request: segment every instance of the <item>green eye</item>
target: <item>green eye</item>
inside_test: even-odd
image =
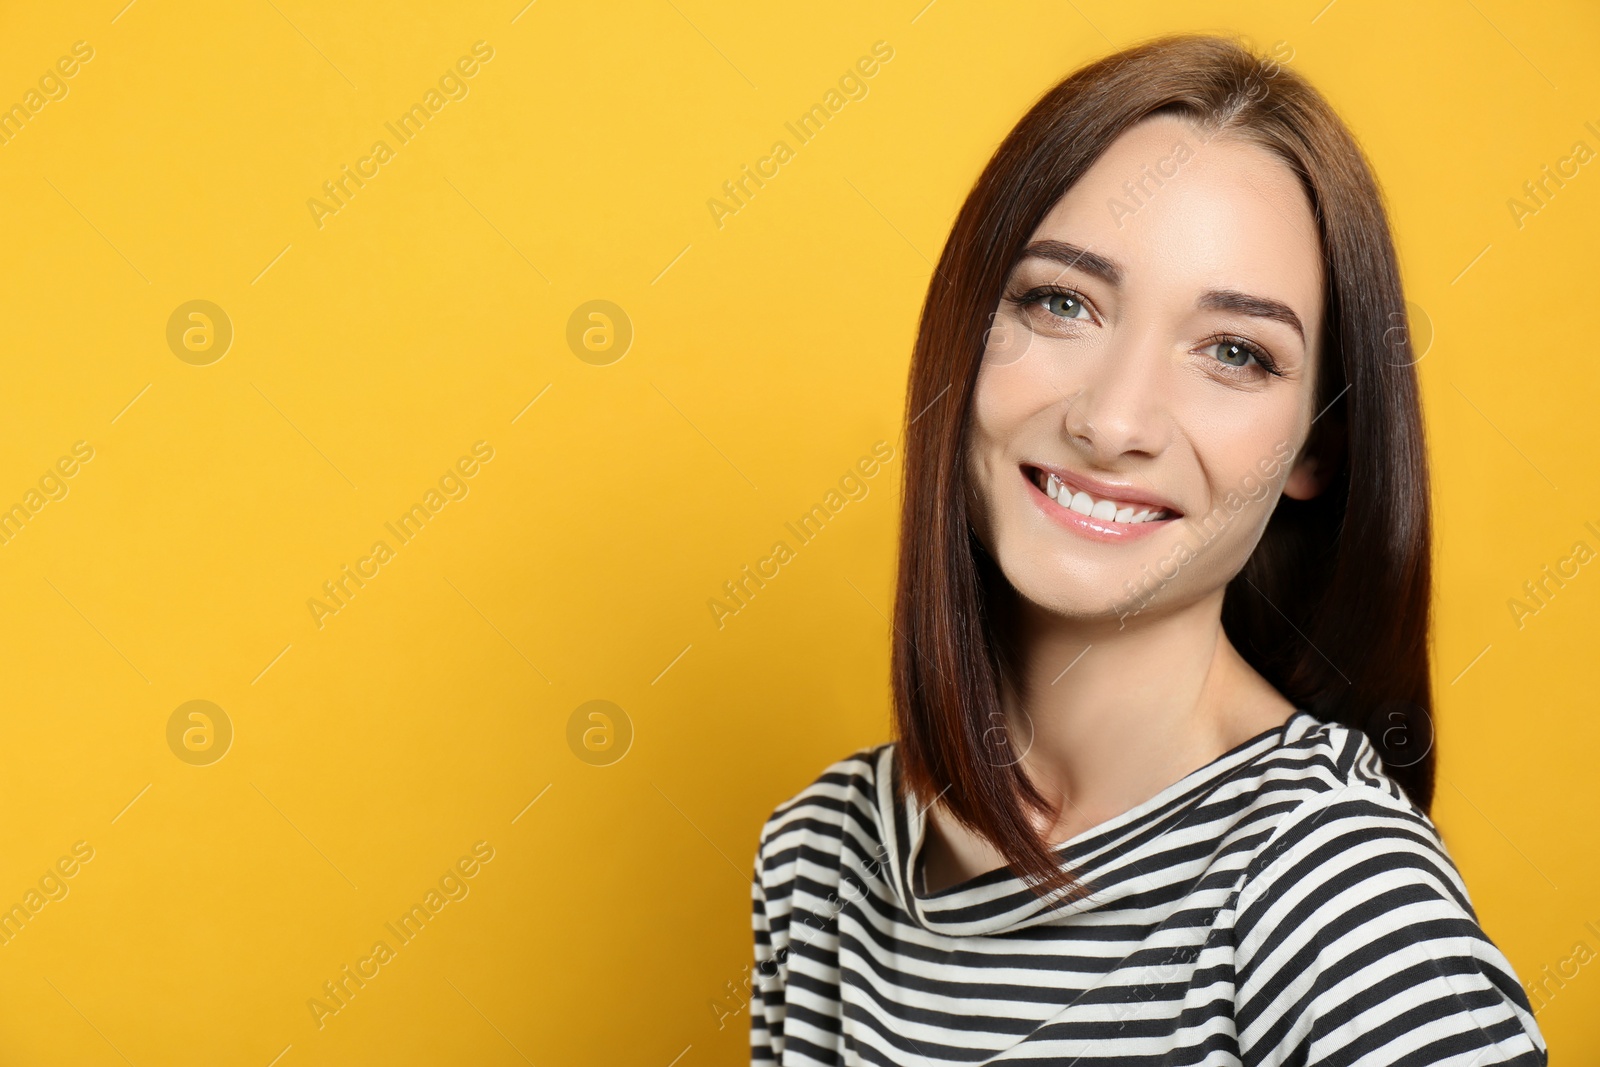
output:
[[[1045,308],[1052,314],[1058,317],[1070,319],[1074,318],[1087,317],[1086,308],[1076,296],[1070,293],[1057,291],[1044,294],[1043,298]]]
[[[1277,364],[1267,352],[1257,345],[1242,338],[1228,336],[1212,337],[1206,344],[1206,349],[1214,350],[1219,364],[1230,372],[1264,373],[1276,376],[1281,374]]]
[[[1254,351],[1242,345],[1235,342],[1225,340],[1216,343],[1222,361],[1232,366],[1245,366],[1255,355]]]
[[[1060,321],[1093,320],[1092,316],[1085,302],[1077,292],[1054,285],[1041,285],[1020,293],[1007,296],[1020,310],[1030,315],[1037,309],[1045,311],[1049,316]]]

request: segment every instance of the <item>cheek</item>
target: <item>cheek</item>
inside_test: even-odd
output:
[[[1223,535],[1219,540],[1233,547],[1224,550],[1218,560],[1243,565],[1237,554],[1249,552],[1263,531],[1291,467],[1280,458],[1288,453],[1299,423],[1294,412],[1286,412],[1270,417],[1263,412],[1260,419],[1211,428],[1211,436],[1193,441],[1198,455],[1203,457],[1209,489],[1209,514],[1191,516],[1191,520]]]
[[[980,369],[971,403],[965,461],[968,488],[967,503],[970,517],[981,538],[988,544],[993,514],[991,503],[995,498],[1000,480],[1006,473],[1020,424],[1015,382],[1005,380],[1011,376],[986,366]]]
[[[1265,483],[1273,487],[1281,483],[1287,473],[1286,465],[1278,458],[1287,452],[1293,438],[1289,436],[1290,424],[1286,422],[1281,427],[1254,425],[1240,427],[1237,432],[1222,434],[1212,438],[1194,440],[1195,451],[1204,458],[1213,494],[1219,495],[1230,490],[1244,491],[1256,483]]]
[[[1184,400],[1179,418],[1185,428],[1185,435],[1206,469],[1214,493],[1240,488],[1241,482],[1252,476],[1258,481],[1280,482],[1286,473],[1280,458],[1292,443],[1301,440],[1310,415],[1305,413],[1301,395],[1285,390],[1269,395],[1236,399],[1233,403],[1218,404],[1214,390],[1200,390]],[[1263,469],[1275,473],[1271,479],[1262,478]]]
[[[1039,354],[1009,362],[990,361],[987,356],[979,371],[972,402],[973,432],[1002,445],[1010,444],[1042,418],[1053,401],[1060,396],[1060,384],[1052,381]]]
[[[964,460],[966,477],[966,505],[971,520],[982,533],[987,530],[989,509],[987,503],[992,496],[994,483],[993,471],[994,467],[993,458],[997,446],[988,426],[983,418],[975,397]]]
[[[992,491],[995,482],[1008,464],[1026,417],[1014,374],[985,367],[980,371],[972,401],[968,439],[968,471],[973,488],[986,494]]]
[[[990,315],[990,325],[986,328],[984,336],[985,347],[982,363],[985,368],[994,368],[1012,366],[1023,359],[1035,338],[1033,332],[1023,322],[1007,312],[998,310]]]

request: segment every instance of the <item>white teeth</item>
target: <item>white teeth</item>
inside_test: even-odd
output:
[[[1061,482],[1055,474],[1047,474],[1043,489],[1051,499],[1057,501],[1061,506],[1099,520],[1127,524],[1144,522],[1170,517],[1166,509],[1148,507],[1140,509],[1111,500],[1097,500],[1081,490],[1075,492]]]

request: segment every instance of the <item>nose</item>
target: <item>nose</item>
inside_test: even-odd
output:
[[[1172,431],[1168,375],[1171,368],[1169,349],[1149,330],[1123,344],[1110,346],[1105,358],[1094,363],[1074,394],[1068,394],[1064,401],[1063,428],[1096,464],[1111,467],[1125,452],[1156,456],[1168,445]]]

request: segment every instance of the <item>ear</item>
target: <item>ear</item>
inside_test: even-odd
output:
[[[1304,451],[1297,459],[1283,488],[1283,495],[1296,500],[1308,500],[1320,494],[1327,485],[1326,469],[1317,456]]]
[[[1321,494],[1326,488],[1343,457],[1345,437],[1342,424],[1330,421],[1321,425],[1312,432],[1297,458],[1283,489],[1283,495],[1296,500],[1309,500]]]

